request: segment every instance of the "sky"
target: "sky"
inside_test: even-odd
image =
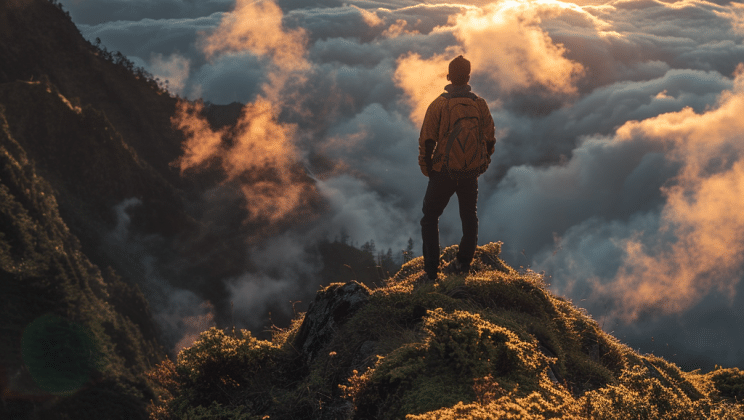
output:
[[[182,97],[219,104],[246,103],[230,147],[219,144],[221,136],[198,117],[198,105],[183,103],[173,121],[189,136],[179,163],[185,174],[217,161],[231,180],[269,167],[274,179],[242,186],[251,216],[277,223],[308,206],[303,188],[291,169],[298,161],[313,178],[316,190],[328,204],[320,214],[300,221],[301,226],[254,243],[250,256],[258,270],[227,281],[238,314],[251,327],[250,318],[274,301],[287,301],[294,290],[314,291],[318,284],[298,274],[318,271],[320,262],[306,251],[306,244],[345,231],[358,245],[373,239],[380,249],[404,250],[410,237],[419,251],[421,206],[427,181],[417,165],[417,142],[424,111],[446,86],[447,63],[461,53],[472,62],[472,90],[487,101],[496,125],[498,139],[490,168],[481,176],[478,207],[480,244],[503,241],[503,258],[511,265],[544,273],[551,290],[585,309],[602,327],[636,350],[662,356],[688,370],[718,365],[744,367],[744,285],[744,141],[744,11],[744,4],[732,2],[631,0],[574,2],[553,0],[518,1],[214,0],[61,0],[86,38],[118,51],[168,84],[169,89]],[[461,233],[457,206],[451,203],[440,220],[442,245],[458,244]]]

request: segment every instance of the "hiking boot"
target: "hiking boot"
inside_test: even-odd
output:
[[[470,270],[470,265],[466,266],[461,264],[457,258],[456,258],[446,265],[442,271],[446,274],[463,274],[463,273],[467,274]]]

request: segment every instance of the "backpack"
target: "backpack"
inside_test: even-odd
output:
[[[477,96],[471,93],[466,96],[453,97],[449,92],[441,95],[447,99],[440,123],[448,128],[443,137],[439,141],[436,146],[433,158],[433,163],[442,162],[442,171],[447,170],[451,179],[459,179],[478,176],[485,171],[490,161],[482,129],[481,112],[476,102]]]

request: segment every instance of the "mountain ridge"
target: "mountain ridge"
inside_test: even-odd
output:
[[[681,371],[677,366],[655,355],[640,355],[603,331],[594,320],[567,300],[551,294],[538,272],[513,270],[499,258],[500,242],[478,247],[471,274],[441,276],[436,283],[423,283],[423,258],[414,258],[382,286],[371,290],[356,282],[334,284],[320,290],[307,312],[297,317],[290,328],[277,331],[271,341],[258,340],[246,331],[210,329],[191,347],[183,350],[174,362],[166,360],[151,374],[163,391],[151,409],[155,420],[180,418],[265,419],[516,419],[736,419],[744,417],[744,373],[737,369],[719,369],[707,374]],[[457,245],[445,248],[440,264],[445,266],[457,254]]]
[[[157,311],[167,310],[169,294],[177,291],[209,305],[215,324],[225,326],[232,316],[226,280],[252,272],[247,243],[256,224],[248,222],[238,186],[223,184],[219,174],[183,174],[172,164],[180,155],[184,136],[171,122],[179,99],[164,91],[143,69],[135,69],[127,58],[86,41],[56,0],[7,0],[0,5],[0,113],[0,322],[3,330],[0,345],[0,417],[18,419],[106,418],[147,419],[146,405],[154,396],[153,384],[144,374],[172,350],[185,333],[156,322]],[[340,249],[360,261],[337,261],[318,253],[330,265],[350,264],[359,272],[377,273],[366,258],[347,244],[329,244],[326,248]],[[223,202],[207,202],[204,192],[217,189]],[[166,314],[182,324],[186,314]],[[241,106],[233,103],[228,125]],[[45,369],[51,359],[59,368]],[[333,278],[347,279],[348,273]],[[61,356],[69,362],[58,363]]]

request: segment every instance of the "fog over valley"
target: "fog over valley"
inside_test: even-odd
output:
[[[374,242],[377,252],[391,249],[397,260],[412,238],[414,256],[421,256],[420,217],[427,180],[418,167],[418,135],[426,108],[445,88],[448,61],[461,54],[472,62],[472,90],[487,101],[496,125],[497,143],[491,166],[479,181],[479,244],[503,241],[502,258],[513,266],[544,273],[552,291],[585,309],[603,328],[634,349],[662,356],[686,369],[712,369],[714,364],[744,367],[744,285],[744,143],[744,7],[737,2],[689,0],[674,2],[635,0],[568,2],[555,0],[446,2],[442,1],[156,0],[61,0],[85,39],[119,52],[155,76],[180,102],[171,122],[186,135],[180,158],[172,163],[184,178],[195,179],[219,171],[222,183],[207,192],[195,212],[225,229],[242,229],[247,270],[213,279],[229,292],[234,325],[259,331],[293,312],[293,301],[308,302],[325,278],[316,243],[344,238],[357,247]],[[107,239],[148,269],[148,287],[143,288],[161,325],[183,330],[180,348],[201,329],[213,324],[211,305],[188,288],[159,280],[168,268],[144,250],[157,239],[132,236],[128,230],[130,211],[145,204],[133,197],[112,209],[119,223]],[[461,227],[456,205],[451,202],[439,222],[442,246],[460,243]],[[229,125],[210,124],[205,114],[235,102],[242,104]]]

